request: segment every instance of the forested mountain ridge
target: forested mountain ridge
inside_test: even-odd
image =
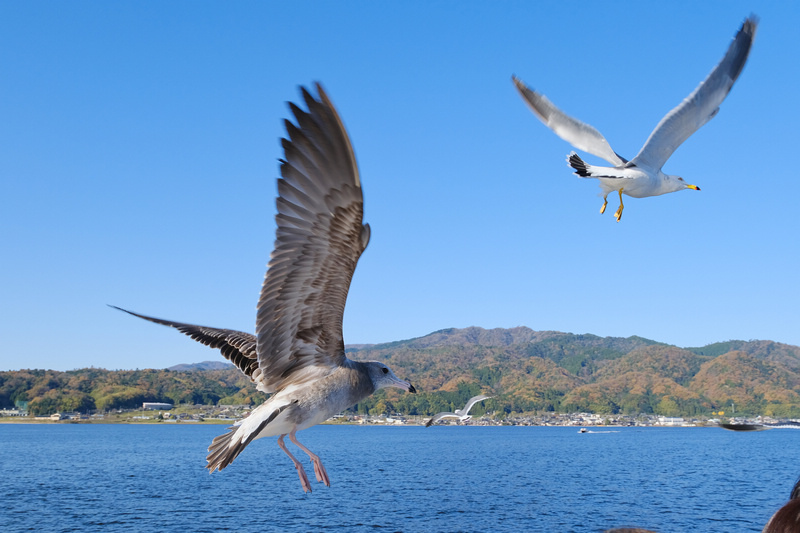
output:
[[[352,351],[351,358],[381,360],[426,391],[455,391],[466,383],[477,389],[502,394],[503,409],[518,411],[536,410],[643,413],[674,415],[702,414],[730,407],[733,401],[737,412],[781,416],[800,416],[800,347],[768,341],[729,341],[698,348],[685,349],[634,336],[626,338],[580,335],[552,331],[536,332],[527,328],[484,330],[480,328],[441,330],[423,338],[365,347]],[[399,408],[406,400],[390,390],[389,395]]]
[[[707,414],[734,404],[739,413],[800,417],[800,347],[768,341],[726,341],[698,348],[681,348],[634,336],[626,338],[532,330],[528,328],[494,329],[472,328],[441,330],[419,338],[376,345],[347,346],[348,356],[357,360],[379,360],[391,366],[397,375],[410,380],[421,393],[413,396],[392,390],[380,392],[356,407],[362,412],[397,412],[424,415],[460,407],[468,397],[481,391],[497,396],[477,408],[475,415],[484,409],[502,412],[552,411],[679,415]],[[28,401],[31,412],[43,414],[47,412],[135,407],[146,401],[168,401],[174,403],[260,403],[265,398],[234,367],[203,363],[192,365],[179,365],[170,370],[113,371],[88,369],[60,372],[45,370],[0,371],[0,407],[12,407],[17,400]]]

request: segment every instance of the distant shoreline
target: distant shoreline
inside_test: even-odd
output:
[[[188,421],[184,420],[176,421],[150,420],[66,420],[54,421],[56,420],[35,419],[21,420],[4,418],[0,420],[0,424],[28,424],[33,425],[37,424],[78,425],[154,425],[177,426],[208,425],[232,425],[238,420],[216,420]],[[638,426],[620,425],[595,425],[591,424],[577,425],[546,425],[524,424],[443,424],[442,427],[556,427],[569,428],[577,430],[581,428],[712,428],[719,427],[714,424],[678,425],[642,425]],[[375,423],[343,422],[324,422],[318,425],[335,426],[386,427],[424,427],[424,423],[389,424]]]

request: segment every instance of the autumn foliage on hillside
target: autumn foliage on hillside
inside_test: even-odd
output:
[[[348,347],[348,357],[357,360],[379,360],[391,366],[397,375],[410,380],[421,393],[414,395],[384,389],[353,408],[360,413],[400,413],[412,415],[426,415],[462,407],[468,397],[483,392],[496,397],[475,406],[474,416],[490,410],[500,416],[524,412],[591,412],[679,416],[706,415],[735,406],[736,413],[800,417],[800,348],[770,341],[729,341],[700,348],[684,349],[637,337],[619,338],[545,331],[539,332],[522,327],[510,329],[445,329],[424,337],[385,344]],[[13,407],[16,401],[27,401],[33,414],[47,414],[58,411],[89,411],[139,407],[144,401],[164,401],[177,404],[260,404],[266,397],[232,366],[228,369],[195,371],[82,369],[66,372],[31,370],[0,372],[0,407]]]

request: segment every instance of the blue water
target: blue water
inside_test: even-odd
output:
[[[521,427],[391,427],[319,426],[299,433],[299,440],[321,456],[332,481],[330,489],[315,482],[310,462],[307,469],[315,491],[307,496],[302,492],[295,469],[271,437],[254,442],[225,471],[211,475],[204,469],[206,448],[214,436],[225,431],[223,426],[159,425],[38,425],[0,424],[0,530],[55,532],[121,531],[178,533],[227,531],[246,532],[301,532],[322,530],[401,532],[601,531],[607,528],[636,525],[664,533],[695,531],[724,532],[760,531],[772,513],[784,503],[800,471],[797,459],[800,431],[787,429],[744,434],[709,428],[624,428],[616,433],[579,434],[575,428]],[[307,457],[298,450],[297,457],[307,463]]]

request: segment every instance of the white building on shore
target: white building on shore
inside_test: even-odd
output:
[[[173,404],[168,403],[150,402],[144,402],[142,409],[145,410],[169,410],[173,408]]]

